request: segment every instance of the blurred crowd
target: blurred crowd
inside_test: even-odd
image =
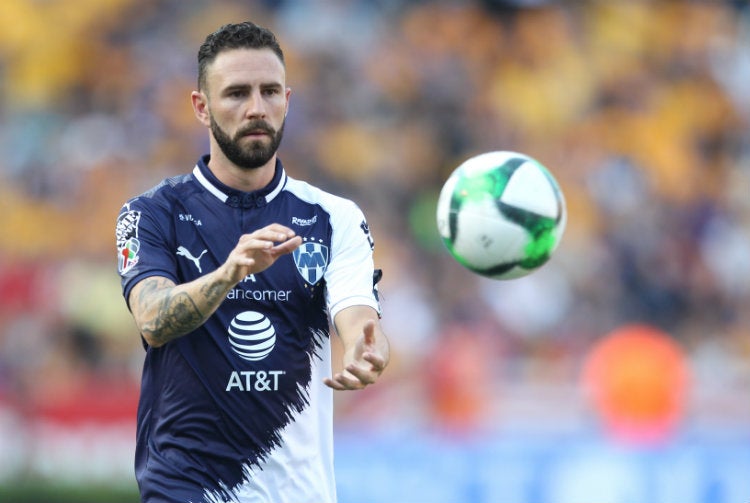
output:
[[[744,2],[585,0],[578,1],[234,0],[2,0],[0,10],[0,148],[0,404],[24,414],[94,401],[92,415],[131,411],[137,392],[144,349],[119,291],[114,242],[114,221],[122,203],[168,176],[189,171],[207,148],[207,133],[193,116],[188,93],[196,87],[196,51],[206,34],[225,22],[249,19],[275,30],[286,52],[292,103],[280,155],[289,174],[358,201],[367,216],[376,242],[376,263],[382,270],[383,322],[393,343],[393,360],[383,383],[362,393],[338,396],[339,419],[382,428],[424,424],[461,430],[515,424],[545,428],[584,425],[590,418],[580,395],[580,366],[597,340],[626,323],[646,323],[664,331],[680,345],[690,363],[693,384],[685,421],[714,427],[750,425],[750,405],[736,398],[750,389],[750,83],[750,11]],[[568,223],[563,242],[549,263],[529,277],[504,283],[478,278],[448,257],[435,229],[435,204],[442,181],[465,158],[489,150],[515,150],[535,157],[555,175],[567,199]]]

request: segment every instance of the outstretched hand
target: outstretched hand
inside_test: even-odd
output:
[[[376,382],[387,365],[389,359],[387,345],[383,346],[383,341],[379,341],[376,333],[379,329],[375,320],[368,320],[363,325],[362,332],[352,346],[346,350],[344,357],[344,367],[342,372],[336,373],[330,378],[325,378],[323,383],[336,390],[358,390]]]

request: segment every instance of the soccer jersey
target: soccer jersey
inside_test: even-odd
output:
[[[372,238],[362,212],[354,203],[289,177],[278,160],[272,182],[260,191],[242,192],[225,186],[209,171],[207,155],[198,162],[192,173],[167,179],[149,191],[125,203],[118,218],[116,232],[119,268],[125,300],[136,283],[149,276],[164,276],[178,284],[188,282],[220,267],[242,235],[276,222],[292,228],[304,241],[293,254],[283,255],[269,268],[237,283],[213,315],[201,327],[158,348],[146,347],[137,423],[135,473],[144,502],[227,502],[322,503],[336,501],[333,473],[332,391],[321,382],[331,372],[329,322],[341,309],[358,304],[381,310],[373,282]]]

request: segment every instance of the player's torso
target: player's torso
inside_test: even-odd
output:
[[[226,489],[241,483],[268,483],[264,477],[286,477],[287,463],[278,460],[294,459],[298,470],[307,474],[305,480],[316,480],[316,494],[332,493],[332,479],[324,475],[330,467],[327,454],[331,449],[331,392],[321,381],[330,371],[330,348],[325,273],[335,271],[334,244],[341,250],[342,236],[359,236],[358,232],[342,232],[341,217],[352,209],[303,182],[288,183],[279,169],[274,182],[260,199],[238,200],[201,165],[191,175],[171,179],[127,205],[123,218],[131,219],[117,231],[135,245],[120,271],[124,278],[163,271],[178,284],[193,281],[219,268],[243,235],[275,222],[291,228],[304,242],[293,254],[281,256],[268,270],[245,277],[227,293],[220,306],[201,327],[158,348],[148,348],[144,367],[136,455],[136,472],[143,494],[191,494],[184,500],[199,501],[202,491],[227,497]]]
[[[173,199],[167,240],[174,251],[175,268],[179,283],[188,282],[213,271],[223,263],[242,235],[274,222],[285,224],[303,238],[303,244],[292,254],[282,256],[267,270],[248,276],[231,289],[218,309],[199,329],[160,348],[149,350],[146,363],[149,375],[144,391],[143,418],[149,407],[158,407],[160,412],[152,433],[166,445],[172,445],[175,430],[189,438],[196,436],[202,440],[194,445],[189,442],[179,447],[197,453],[204,448],[209,455],[260,463],[278,444],[283,429],[315,400],[314,394],[320,392],[319,371],[313,367],[329,363],[329,335],[324,293],[324,273],[329,262],[332,233],[328,215],[318,205],[305,203],[291,194],[283,192],[267,204],[255,207],[232,207],[219,201],[212,194],[202,193]],[[216,477],[237,482],[243,472],[227,473],[242,468],[229,462]]]
[[[218,387],[228,394],[278,392],[297,393],[297,386],[308,384],[310,361],[328,338],[328,322],[325,307],[323,275],[330,259],[331,229],[327,214],[317,205],[304,203],[292,195],[283,192],[266,205],[250,207],[231,207],[206,194],[178,201],[174,206],[172,243],[179,283],[189,282],[218,268],[226,259],[242,236],[272,223],[280,223],[293,229],[303,240],[303,245],[292,254],[281,256],[269,269],[246,277],[231,289],[220,306],[202,328],[178,341],[183,355],[199,363],[211,358],[211,369],[217,374],[209,377],[212,388]]]

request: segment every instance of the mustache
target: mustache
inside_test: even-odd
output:
[[[247,134],[254,132],[261,131],[271,136],[275,136],[276,130],[272,127],[265,121],[261,120],[257,120],[249,123],[237,131],[236,138],[239,138]]]

